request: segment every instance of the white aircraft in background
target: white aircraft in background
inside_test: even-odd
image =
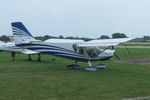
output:
[[[27,49],[21,48],[16,46],[14,42],[9,42],[5,43],[1,41],[0,42],[0,51],[3,52],[11,52],[12,59],[14,62],[15,57],[15,53],[19,53],[28,54],[29,56],[28,60],[31,60],[31,55],[29,54],[35,54],[38,52],[34,52]],[[40,61],[40,58],[39,59]]]
[[[25,27],[21,22],[13,22],[12,24],[11,22],[15,45],[16,47],[21,48],[24,52],[25,53],[31,54],[38,53],[50,54],[51,55],[62,57],[70,59],[75,60],[75,64],[73,66],[74,69],[77,65],[77,61],[81,61],[88,62],[89,66],[93,66],[91,64],[92,61],[102,61],[107,60],[114,56],[115,52],[115,50],[113,50],[113,47],[119,44],[133,39],[133,38],[114,39],[95,40],[87,41],[89,42],[84,42],[83,40],[57,39],[50,39],[46,41],[43,42],[35,39],[34,38],[31,34]],[[106,47],[105,49],[99,48],[101,47]],[[112,47],[112,49],[111,50],[108,48]]]

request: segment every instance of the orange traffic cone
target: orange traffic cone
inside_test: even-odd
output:
[[[149,62],[147,62],[146,61],[145,66],[149,66]]]

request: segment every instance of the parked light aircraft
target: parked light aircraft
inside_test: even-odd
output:
[[[77,64],[77,61],[81,61],[88,62],[89,66],[93,66],[91,64],[92,61],[102,61],[107,60],[114,56],[115,52],[115,50],[111,49],[113,50],[107,49],[110,47],[114,48],[113,47],[121,43],[131,40],[132,38],[114,39],[97,40],[93,40],[86,42],[82,40],[77,40],[59,39],[50,39],[46,41],[43,42],[35,39],[31,34],[21,22],[13,22],[12,24],[11,22],[13,34],[16,47],[23,48],[21,49],[26,50],[23,52],[27,52],[31,54],[34,53],[41,53],[50,54],[56,56],[62,57],[70,59],[75,60],[75,63],[73,68],[75,68]],[[101,47],[105,47],[105,49],[99,48]]]
[[[14,62],[15,57],[15,53],[19,53],[28,54],[29,56],[28,60],[31,60],[31,55],[29,54],[35,54],[38,52],[34,52],[30,50],[18,47],[19,46],[16,46],[14,42],[9,42],[5,43],[1,41],[0,42],[0,51],[5,52],[11,52],[12,59]],[[40,54],[38,59],[39,61],[40,59]]]

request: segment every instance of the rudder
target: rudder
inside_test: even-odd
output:
[[[13,34],[15,43],[16,44],[28,43],[32,41],[36,41],[35,40],[34,38],[31,34],[26,28],[23,24],[24,23],[18,22],[13,22],[12,24],[11,22]]]

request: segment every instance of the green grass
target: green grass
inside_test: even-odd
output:
[[[94,72],[89,72],[84,70],[84,68],[89,65],[86,63],[80,62],[80,68],[77,70],[68,70],[65,66],[74,62],[70,60],[57,57],[55,62],[49,61],[53,56],[48,56],[42,55],[42,62],[36,62],[37,55],[33,56],[34,61],[30,62],[26,61],[28,56],[20,54],[21,55],[16,55],[16,60],[12,63],[9,53],[0,53],[0,100],[121,100],[124,98],[130,98],[148,96],[150,95],[150,67],[146,67],[141,65],[130,64],[126,64],[111,62],[116,59],[114,58],[106,62],[102,62],[108,65],[106,69],[102,70],[98,70]],[[140,58],[147,56],[147,51],[150,55],[150,49],[130,49],[134,56]],[[126,49],[116,49],[119,56],[124,59],[131,58],[127,54]],[[94,62],[93,66],[101,62]]]
[[[140,58],[145,58],[150,57],[150,48],[144,49],[146,48],[128,48],[129,52],[128,52],[126,48],[115,48],[116,52],[117,55],[122,59],[131,59],[131,56],[135,58],[135,59]]]

